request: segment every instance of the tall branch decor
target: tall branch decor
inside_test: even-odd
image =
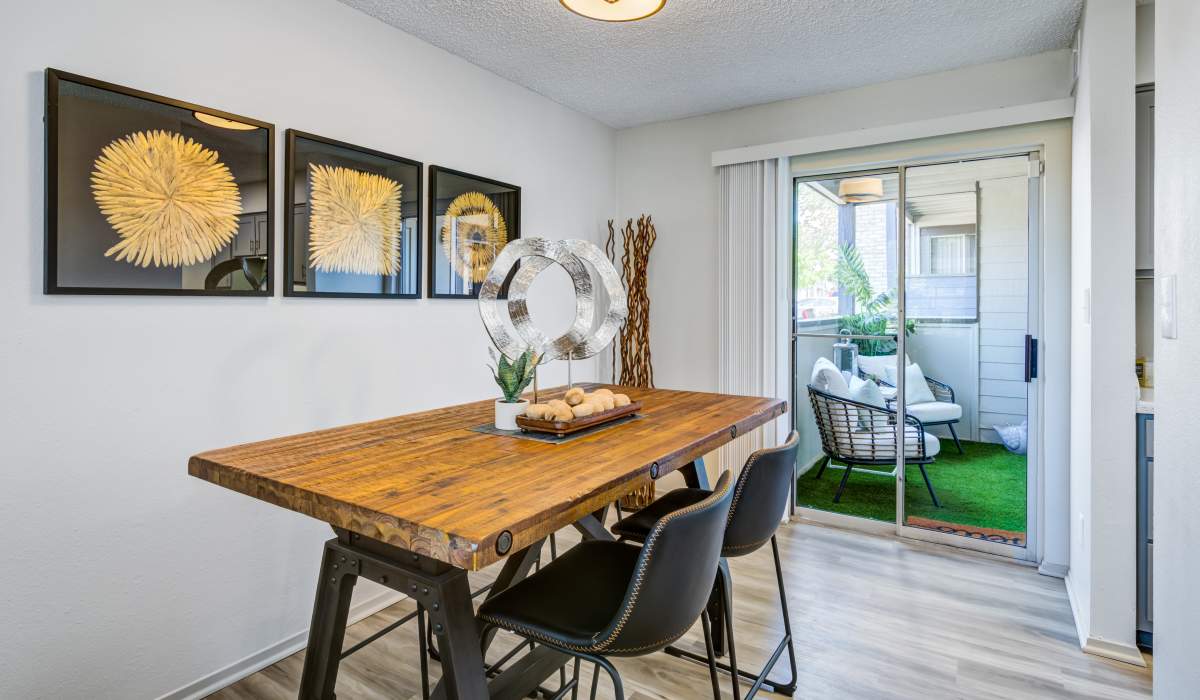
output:
[[[400,271],[401,207],[401,185],[390,178],[345,167],[310,164],[310,263],[315,269],[324,271],[393,276]]]
[[[142,267],[177,267],[206,261],[232,241],[237,232],[241,203],[240,193],[229,168],[220,161],[217,152],[177,133],[158,130],[131,133],[106,145],[95,162],[91,178],[93,196],[102,213],[122,239],[104,255]]]
[[[658,235],[650,215],[642,215],[637,221],[635,230],[633,219],[629,219],[621,231],[619,249],[613,220],[609,221],[605,252],[615,263],[619,253],[621,275],[628,297],[628,317],[620,332],[618,345],[613,354],[613,377],[623,386],[654,387],[650,339],[650,301],[648,293],[648,269],[650,253]],[[653,502],[655,494],[654,481],[621,498],[622,508],[637,510]]]
[[[615,263],[619,252],[622,281],[627,289],[629,314],[620,334],[618,348],[613,357],[613,375],[622,386],[654,387],[650,339],[650,301],[648,293],[648,268],[650,253],[657,237],[656,230],[650,216],[644,215],[638,219],[636,231],[631,218],[622,229],[619,251],[613,221],[608,222],[608,237],[605,248],[609,258]]]

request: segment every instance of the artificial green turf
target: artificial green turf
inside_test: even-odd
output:
[[[957,524],[1020,532],[1026,530],[1026,456],[1009,453],[1002,445],[963,441],[964,455],[959,455],[951,439],[943,439],[936,461],[925,468],[943,506],[939,509],[933,505],[917,465],[906,466],[906,512],[911,515]],[[840,503],[833,503],[833,496],[843,473],[841,469],[829,467],[820,480],[815,479],[818,469],[814,466],[797,479],[797,503],[802,506],[885,521],[895,521],[895,482],[886,472],[877,475],[856,471],[851,475]]]

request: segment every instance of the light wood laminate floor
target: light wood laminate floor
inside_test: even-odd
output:
[[[1150,671],[1085,654],[1080,650],[1063,582],[1021,565],[958,550],[808,524],[790,524],[779,530],[800,670],[797,698],[959,698],[1008,700],[1034,698],[1107,699],[1150,698]],[[409,623],[347,659],[341,667],[336,694],[343,699],[420,698],[415,623]],[[732,561],[739,663],[757,668],[780,636],[778,607],[770,550]],[[706,669],[659,653],[637,659],[615,659],[630,700],[712,697]],[[296,698],[303,656],[301,651],[211,696],[222,700]],[[413,609],[406,599],[347,629],[347,647]],[[703,642],[698,625],[679,644],[702,653]],[[472,587],[480,586],[499,571],[498,565],[472,576]],[[501,634],[489,657],[511,648],[512,640]],[[572,530],[558,533],[560,548],[579,540]],[[601,680],[601,697],[612,698],[606,678]],[[586,692],[592,671],[585,665],[582,681]],[[774,674],[786,678],[786,661],[781,661]]]

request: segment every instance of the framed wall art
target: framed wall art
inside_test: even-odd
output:
[[[285,296],[393,298],[418,298],[420,294],[420,226],[423,164],[416,161],[289,129],[286,133],[285,158],[285,203],[289,215],[285,221]]]
[[[273,293],[274,169],[274,127],[269,123],[48,68],[46,72],[46,187],[44,289],[46,294],[123,294],[269,296]]]
[[[499,251],[510,241],[520,237],[520,188],[506,183],[432,165],[429,176],[428,295],[435,298],[477,298],[479,289]]]

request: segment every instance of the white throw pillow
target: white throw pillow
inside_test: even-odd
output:
[[[881,408],[886,408],[886,402],[877,384],[873,381],[853,377],[850,382],[849,399],[864,404]],[[870,429],[875,425],[877,418],[870,409],[858,408],[859,426],[865,429]]]
[[[916,362],[907,366],[905,377],[906,405],[933,402],[937,400],[925,379],[921,367]]]
[[[849,399],[862,403],[882,408],[886,408],[886,402],[878,386],[875,382],[855,377],[851,379]]]
[[[889,369],[893,378],[896,364],[897,356],[894,354],[883,356],[866,356],[860,355],[858,358],[858,366],[860,371],[866,375],[870,375],[882,380],[889,381],[888,376]]]
[[[817,389],[841,398],[849,398],[849,388],[840,370],[828,359],[824,357],[819,357],[814,364],[810,383]]]

